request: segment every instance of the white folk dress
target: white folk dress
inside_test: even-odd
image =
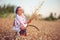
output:
[[[14,20],[13,26],[13,30],[16,32],[19,32],[20,31],[21,23],[25,28],[27,26],[27,22],[25,16],[24,17],[23,12],[21,16],[17,15],[16,16]]]

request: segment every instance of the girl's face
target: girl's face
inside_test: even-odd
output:
[[[18,15],[22,15],[23,10],[21,9],[23,8],[19,8],[18,7],[17,12]]]

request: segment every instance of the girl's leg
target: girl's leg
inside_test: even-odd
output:
[[[16,40],[17,35],[17,31],[16,33],[15,31],[14,40]]]
[[[15,35],[17,35],[17,32],[15,32]]]

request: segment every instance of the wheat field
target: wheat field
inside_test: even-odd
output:
[[[28,27],[27,30],[27,34],[26,38],[25,36],[26,40],[55,40],[60,40],[60,20],[52,21],[39,20],[34,20],[36,19],[32,20],[33,21],[29,24],[34,25],[40,30],[38,32],[37,29],[36,29],[32,27]],[[13,20],[15,19],[11,18],[0,18],[0,40],[15,40],[15,37],[14,34],[16,33],[12,30]],[[16,40],[25,40],[20,36],[16,38],[19,38],[17,39]]]

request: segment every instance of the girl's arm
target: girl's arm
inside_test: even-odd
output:
[[[35,18],[37,14],[33,14],[29,20],[28,20],[27,24],[31,23],[31,21]]]
[[[14,18],[13,26],[18,27],[20,27],[20,23],[15,19]]]
[[[30,22],[34,19],[32,18],[28,20],[27,23],[27,24],[32,23]]]

